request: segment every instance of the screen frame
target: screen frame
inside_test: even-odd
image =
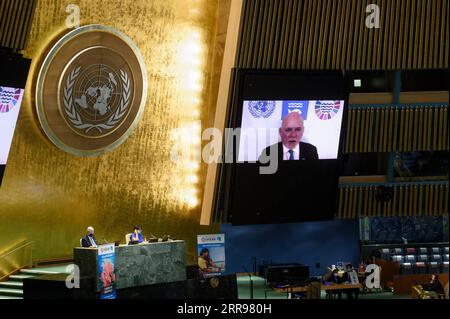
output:
[[[298,77],[317,76],[318,78],[338,76],[342,76],[342,86],[339,91],[340,94],[332,95],[332,93],[318,95],[291,97],[281,94],[272,94],[265,91],[266,95],[262,94],[259,100],[287,100],[291,99],[304,100],[344,100],[344,106],[340,131],[339,143],[336,162],[337,164],[335,184],[336,188],[336,192],[333,215],[326,219],[321,218],[316,220],[328,220],[333,219],[338,207],[338,192],[339,176],[343,169],[345,160],[343,151],[345,139],[347,132],[350,85],[345,72],[341,70],[292,70],[266,69],[262,70],[234,68],[232,71],[232,80],[228,105],[229,105],[225,127],[235,129],[241,127],[243,111],[243,101],[253,99],[245,93],[245,83],[248,76],[277,76]],[[221,163],[218,175],[217,190],[217,195],[214,209],[216,216],[221,216],[226,222],[230,222],[234,225],[242,225],[242,223],[233,222],[233,209],[235,199],[233,186],[236,184],[237,165],[246,165],[247,163],[238,162],[238,157],[240,138],[229,139],[225,136],[223,143],[223,155],[228,150],[233,150],[233,163]],[[287,221],[273,221],[276,223],[283,223]],[[253,224],[261,224],[259,221]],[[326,98],[333,95],[333,98]],[[296,222],[302,222],[301,219]]]

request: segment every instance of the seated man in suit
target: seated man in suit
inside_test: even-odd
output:
[[[297,112],[292,112],[285,116],[279,129],[279,134],[281,138],[281,142],[271,145],[263,150],[263,151],[259,158],[259,162],[268,162],[260,160],[263,155],[268,156],[272,159],[271,154],[277,152],[279,161],[286,160],[315,160],[319,159],[317,149],[316,147],[309,143],[301,142],[304,132],[304,121],[301,115]]]
[[[94,228],[91,226],[90,225],[87,229],[87,235],[86,235],[82,238],[81,243],[82,247],[92,247],[96,248],[97,246],[97,244],[94,235]]]

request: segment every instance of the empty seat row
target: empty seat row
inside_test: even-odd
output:
[[[393,255],[392,257],[392,261],[398,262],[402,264],[406,262],[413,263],[417,261],[424,262],[448,262],[449,260],[449,254],[443,255],[444,256],[436,254],[434,255],[408,255],[404,256],[400,255]]]
[[[449,268],[449,253],[443,256],[439,255],[417,255],[408,255],[404,256],[400,255],[396,255],[392,256],[392,261],[399,262],[401,267],[402,273],[424,273],[431,272],[429,273],[438,272],[448,272]]]
[[[395,249],[384,248],[380,250],[381,258],[388,260],[389,260],[392,255],[448,255],[449,253],[449,247],[429,247],[431,248],[423,247],[418,248],[410,247],[405,249],[403,248],[393,248]]]

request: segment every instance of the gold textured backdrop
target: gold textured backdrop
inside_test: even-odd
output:
[[[26,90],[0,194],[0,252],[24,239],[34,241],[33,259],[40,260],[69,256],[88,225],[94,225],[97,239],[119,240],[123,242],[125,233],[130,232],[133,224],[142,224],[144,233],[160,236],[167,234],[186,240],[188,263],[195,262],[196,235],[200,233],[216,233],[218,226],[199,226],[202,189],[206,171],[204,166],[191,162],[173,163],[169,154],[175,140],[195,146],[200,142],[200,136],[174,136],[172,129],[182,126],[199,131],[199,119],[203,126],[208,125],[216,94],[222,44],[217,43],[218,18],[223,12],[219,0],[77,0],[39,0],[27,48],[23,56],[33,59]],[[124,144],[112,152],[96,158],[79,158],[65,153],[51,144],[39,127],[35,111],[33,87],[44,53],[60,34],[70,31],[66,26],[66,6],[71,3],[79,5],[81,25],[98,24],[113,26],[130,36],[141,50],[148,70],[149,94],[145,111],[137,128]]]

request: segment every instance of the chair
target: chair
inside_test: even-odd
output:
[[[432,273],[436,273],[440,272],[441,262],[442,264],[442,259],[441,255],[434,254],[436,255],[430,255],[429,268],[429,272]]]
[[[127,245],[128,245],[131,239],[132,233],[129,233],[125,235],[125,241]]]
[[[434,291],[428,291],[423,289],[422,285],[416,285],[412,287],[412,299],[440,299],[441,297]]]
[[[415,264],[415,272],[418,273],[427,273],[428,269],[427,268],[428,256],[426,255],[419,255]]]
[[[393,255],[392,257],[392,261],[395,262],[400,262],[398,263],[402,264],[404,260],[404,256],[400,255]]]
[[[407,274],[411,274],[414,273],[414,269],[413,268],[416,262],[416,258],[415,255],[409,255],[405,256],[403,264],[401,264],[402,272],[403,273]]]
[[[412,299],[423,299],[424,293],[423,287],[420,285],[415,285],[413,286],[412,287]]]
[[[406,249],[406,254],[409,255],[415,255],[416,253],[416,249],[412,247]]]
[[[380,255],[381,259],[386,260],[390,260],[390,255],[391,257],[390,250],[388,248],[384,248],[380,250]]]
[[[421,255],[428,255],[428,248],[422,247],[418,249],[418,254]]]
[[[435,255],[441,254],[441,249],[438,247],[432,247],[430,250],[430,254]]]
[[[449,247],[447,246],[448,247],[444,247],[443,250],[443,254],[447,254],[448,256],[449,252]]]
[[[307,299],[320,299],[321,291],[321,283],[319,282],[313,282],[308,285],[307,295]]]
[[[449,254],[445,254],[443,259],[442,266],[442,272],[447,272],[448,274],[449,270]]]
[[[397,255],[403,255],[403,249],[401,248],[395,248],[392,250],[392,254]]]
[[[399,255],[393,255],[392,258],[392,262],[398,262],[400,265],[400,271],[401,271],[403,267],[404,257],[405,256]]]

